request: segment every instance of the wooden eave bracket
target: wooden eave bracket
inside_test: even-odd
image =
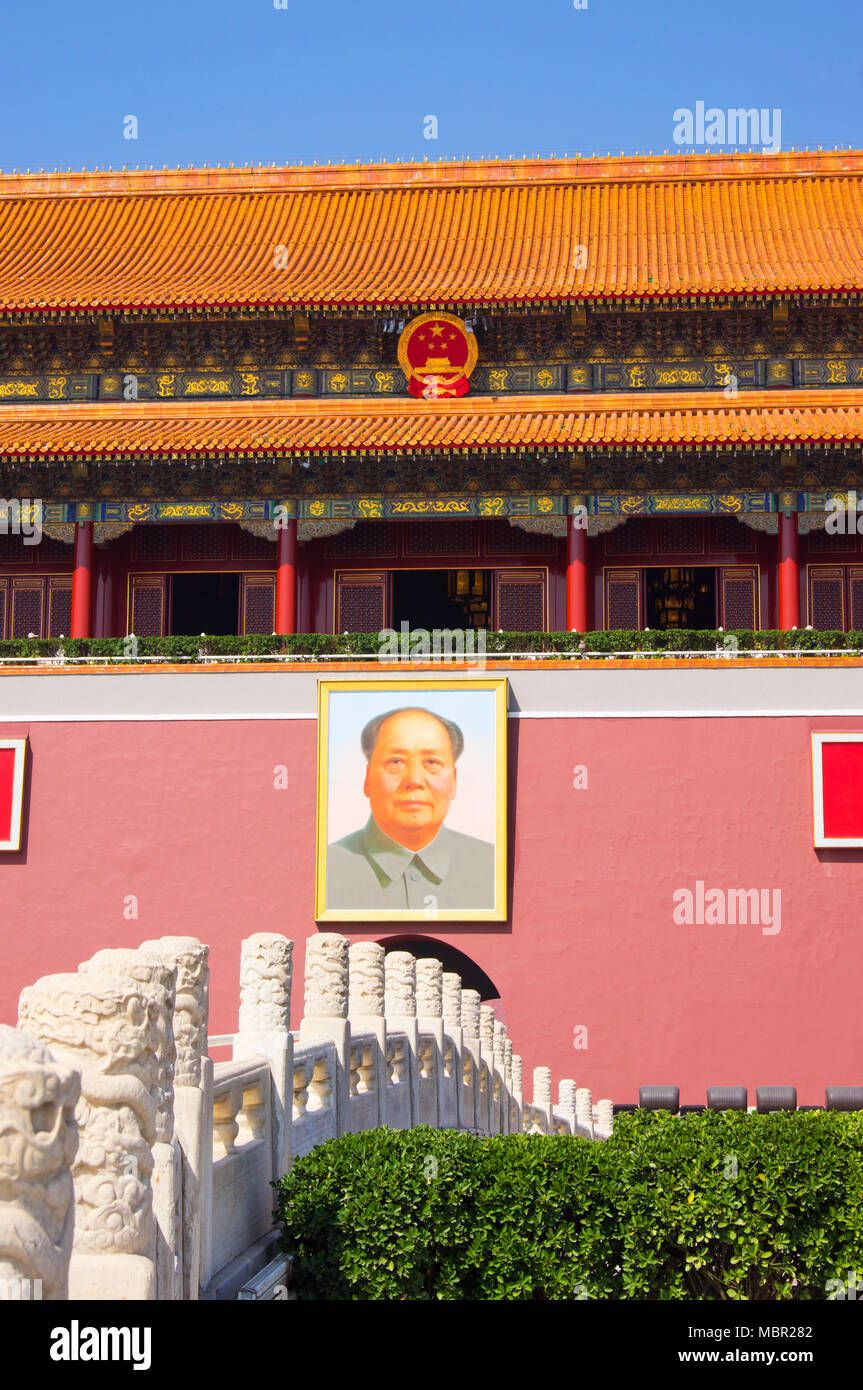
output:
[[[577,354],[583,353],[586,333],[587,311],[584,303],[578,303],[570,306],[570,319],[573,348]]]
[[[98,338],[100,352],[108,361],[113,360],[115,327],[113,315],[100,315],[97,319]]]
[[[783,344],[787,336],[789,315],[789,307],[787,301],[774,301],[772,308],[772,319],[775,342]]]
[[[299,350],[307,350],[309,341],[310,319],[308,312],[297,310],[293,314],[293,321],[295,341],[296,345]]]

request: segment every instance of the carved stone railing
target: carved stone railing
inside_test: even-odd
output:
[[[336,1093],[339,1063],[338,1049],[331,1039],[311,1039],[295,1044],[293,1067],[293,1157],[301,1157],[326,1140],[337,1136],[339,1132],[336,1107]]]
[[[273,1201],[270,1183],[282,1175],[274,1169],[271,1130],[273,1116],[271,1073],[266,1056],[219,1064],[214,1078],[212,1119],[213,1131],[212,1190],[210,1250],[213,1269],[218,1272],[271,1230]]]
[[[233,1059],[214,1065],[207,1055],[208,948],[194,938],[168,937],[144,942],[139,950],[101,950],[75,974],[45,977],[21,995],[19,1029],[0,1028],[0,1280],[42,1280],[42,1297],[66,1297],[82,1298],[231,1298],[275,1255],[272,1185],[301,1157],[328,1139],[384,1125],[399,1129],[421,1124],[492,1135],[522,1132],[608,1138],[614,1125],[611,1101],[593,1104],[590,1090],[565,1079],[553,1106],[550,1070],[536,1067],[531,1100],[522,1095],[522,1063],[494,1010],[437,961],[322,931],[306,943],[305,1013],[296,1033],[290,1030],[291,942],[275,933],[256,933],[241,946],[239,1030],[231,1036]],[[37,1105],[50,1124],[30,1131],[26,1111]]]
[[[18,1300],[65,1300],[68,1296],[69,1263],[72,1249],[75,1200],[72,1168],[78,1145],[78,1128],[74,1111],[80,1092],[80,1070],[58,1061],[40,1041],[24,1032],[0,1024],[0,1279],[5,1297]]]

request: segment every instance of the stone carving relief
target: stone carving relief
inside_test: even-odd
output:
[[[384,970],[385,952],[383,946],[373,942],[357,942],[349,947],[349,1017],[371,1016],[382,1017],[384,1013],[385,987],[384,982]]]
[[[527,518],[510,518],[510,525],[531,533],[551,536],[557,538],[565,538],[567,533],[567,518],[563,516],[549,516],[551,517]]]
[[[416,1016],[416,962],[414,956],[408,952],[392,951],[386,954],[385,963],[385,1015]]]
[[[158,1036],[153,1017],[153,995],[145,987],[113,971],[47,976],[22,992],[19,1005],[19,1024],[48,1044],[58,1059],[81,1070],[81,1094],[75,1112],[79,1130],[79,1146],[72,1169],[76,1200],[74,1249],[94,1253],[151,1255],[154,1241],[151,1179],[155,1138],[159,1071],[157,1054]]]
[[[478,991],[464,988],[461,992],[461,1005],[462,1025],[465,1035],[470,1038],[478,1039],[480,1035],[480,1012],[481,1000]]]
[[[74,1113],[80,1090],[80,1073],[65,1061],[58,1061],[39,1039],[11,1027],[0,1025],[0,1281],[30,1281],[24,1297],[64,1301],[68,1295],[68,1268],[72,1246],[74,1214],[74,1188],[71,1168],[78,1145],[78,1131]]]
[[[207,1050],[207,1031],[209,975],[208,962],[209,948],[193,937],[168,937],[143,941],[139,950],[155,956],[167,967],[176,971],[176,992],[174,1016],[174,1036],[176,1048],[175,1086],[199,1086],[201,1077],[201,1059]]]
[[[461,976],[451,972],[442,972],[442,998],[443,1016],[446,1022],[457,1025],[461,1023],[462,1005]]]
[[[480,1038],[482,1046],[492,1051],[494,1043],[495,1025],[496,1021],[493,1009],[489,1006],[485,1005],[481,1005],[480,1010]]]
[[[283,936],[272,933],[259,933],[243,940],[241,953],[239,1031],[272,1030],[288,1031],[290,1027],[290,1002],[292,971],[292,942]]]
[[[544,1067],[536,1067],[534,1071],[534,1104],[550,1103],[552,1099],[551,1078],[551,1069]]]
[[[442,964],[437,958],[424,958],[416,961],[416,1007],[418,1015],[426,1017],[442,1017]]]
[[[348,940],[337,933],[322,933],[307,942],[305,962],[305,1016],[347,1018],[348,994]]]
[[[176,971],[163,963],[154,955],[141,951],[120,948],[100,950],[90,960],[79,965],[79,972],[83,974],[113,971],[144,986],[153,997],[150,1006],[150,1016],[155,1029],[158,1064],[156,1131],[156,1142],[170,1144],[173,1135],[174,1081],[176,1058],[173,1023],[176,993]]]

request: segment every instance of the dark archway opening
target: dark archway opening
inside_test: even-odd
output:
[[[397,631],[404,621],[412,629],[461,629],[488,626],[491,585],[489,570],[431,570],[411,571],[393,571],[393,625]]]
[[[668,567],[646,569],[647,626],[656,630],[714,628],[717,622],[716,605],[716,570],[710,567]]]
[[[171,577],[171,634],[176,635],[237,635],[239,608],[239,573],[178,573]]]
[[[451,945],[434,939],[410,936],[402,938],[389,938],[381,942],[386,952],[393,950],[409,951],[416,959],[435,958],[440,959],[444,971],[461,975],[463,988],[477,990],[483,1003],[500,998],[499,990],[489,976],[468,956]]]

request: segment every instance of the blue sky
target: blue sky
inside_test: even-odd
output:
[[[576,10],[571,0],[462,0],[455,4],[350,0],[288,0],[287,9],[276,9],[272,0],[151,0],[145,4],[13,0],[4,8],[3,79],[0,88],[0,169],[214,164],[342,162],[517,154],[673,150],[674,110],[704,101],[706,106],[776,108],[782,111],[782,148],[863,145],[863,7],[858,0],[724,0],[719,5],[680,0],[587,0],[587,9]],[[124,117],[138,117],[138,140],[123,139]],[[424,118],[437,117],[438,140],[424,139]]]

